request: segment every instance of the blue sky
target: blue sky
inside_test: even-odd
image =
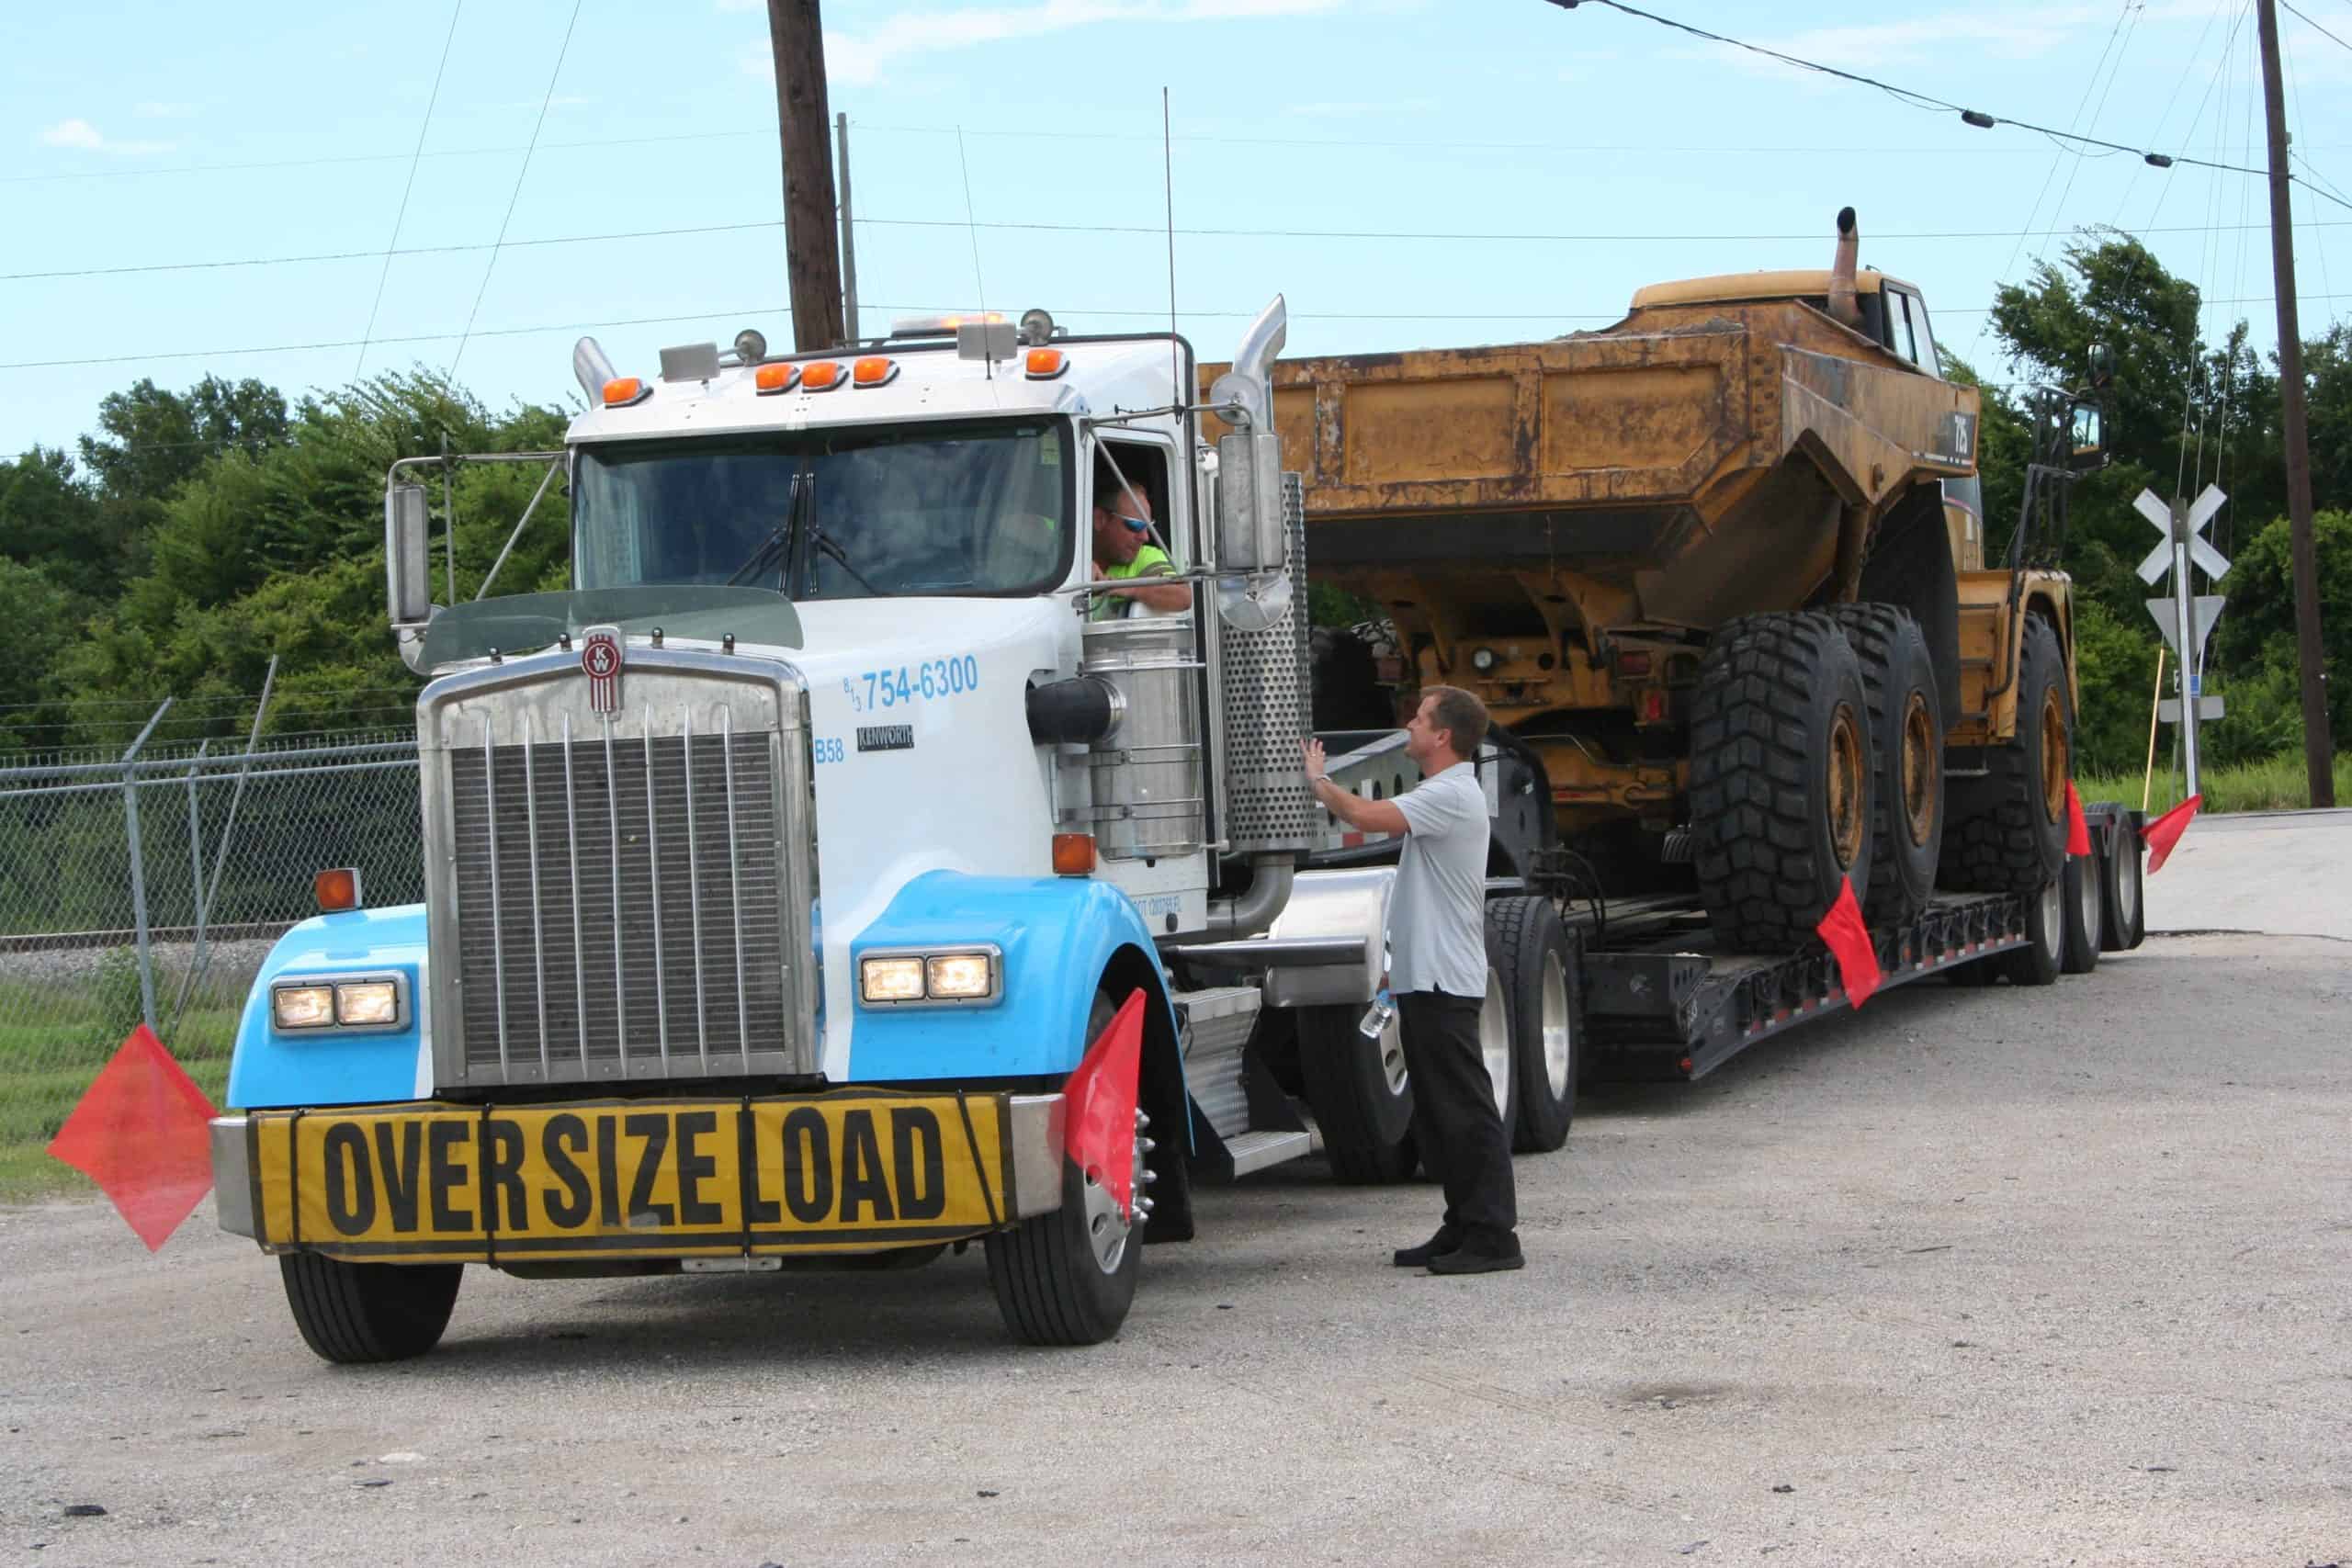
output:
[[[1865,262],[1921,284],[1945,345],[1998,373],[1982,322],[1993,289],[2089,222],[2132,228],[2213,300],[2209,334],[2242,315],[2271,340],[2266,191],[2260,179],[2073,153],[2010,127],[1989,130],[1689,38],[1602,6],[1505,0],[827,0],[832,107],[851,116],[859,283],[868,333],[901,309],[1044,306],[1080,331],[1164,325],[1170,302],[1159,96],[1171,98],[1178,315],[1204,356],[1223,357],[1249,315],[1278,289],[1292,307],[1295,354],[1514,341],[1606,323],[1645,280],[1826,261],[1837,207],[1860,209]],[[652,367],[662,344],[728,338],[747,323],[788,344],[773,84],[760,0],[462,0],[382,6],[243,0],[236,6],[17,3],[0,64],[0,200],[8,215],[0,299],[0,451],[65,443],[92,425],[98,399],[144,375],[176,389],[209,374],[265,378],[295,394],[369,370],[458,358],[458,374],[493,405],[570,397],[569,347],[584,327],[624,369]],[[1785,6],[1657,0],[1645,7],[1991,112],[2231,163],[2264,162],[2249,0]],[[2282,10],[2291,131],[2313,171],[2352,193],[2352,0],[2297,0],[2311,21]],[[2352,209],[2296,191],[2305,333],[2352,305]],[[426,119],[445,36],[449,60]]]

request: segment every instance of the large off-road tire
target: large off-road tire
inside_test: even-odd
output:
[[[984,1243],[989,1280],[1007,1329],[1023,1343],[1040,1346],[1091,1346],[1113,1337],[1124,1323],[1136,1293],[1145,1240],[1144,1216],[1135,1212],[1123,1220],[1107,1189],[1088,1178],[1072,1160],[1063,1157],[1061,1207],[987,1236]],[[1116,1012],[1110,992],[1098,988],[1091,1009],[1081,1050],[1098,1036]],[[1145,1153],[1140,1127],[1134,1150],[1134,1194],[1144,1195]]]
[[[2086,975],[2097,968],[2100,953],[2103,920],[2101,865],[2096,854],[2089,856],[2068,856],[2062,877],[2064,938],[2062,969],[2068,975]]]
[[[2112,826],[2107,830],[2099,857],[2103,912],[2101,947],[2106,951],[2126,951],[2138,948],[2145,937],[2145,915],[2143,903],[2142,843],[2122,806],[2104,802],[2098,808],[2111,814]]]
[[[341,1364],[378,1363],[415,1358],[434,1348],[446,1330],[462,1279],[463,1264],[401,1265],[345,1262],[308,1252],[280,1256],[281,1280],[293,1317],[306,1343],[322,1358]]]
[[[1301,1083],[1335,1177],[1343,1183],[1361,1185],[1384,1184],[1407,1179],[1414,1170],[1417,1154],[1411,1130],[1414,1091],[1406,1070],[1400,1023],[1392,1016],[1377,1041],[1363,1037],[1358,1027],[1363,1010],[1351,1005],[1302,1008],[1296,1011]]]
[[[2064,866],[2068,826],[2064,786],[2071,776],[2073,715],[2062,651],[2055,630],[2040,615],[2030,615],[2023,632],[2017,677],[2017,729],[2010,742],[1983,749],[1984,775],[1949,780],[1942,867],[1945,886],[1966,891],[2033,893],[2059,878]]]
[[[1938,676],[1925,637],[1909,612],[1884,604],[1851,604],[1831,609],[1860,664],[1869,716],[1873,782],[1871,807],[1873,855],[1867,891],[1860,893],[1866,919],[1871,925],[1908,920],[1924,908],[1932,897],[1942,846],[1944,721]]]
[[[1866,696],[1859,663],[1836,621],[1816,612],[1749,616],[1722,626],[1710,642],[1691,700],[1690,787],[1695,868],[1701,897],[1719,942],[1733,953],[1772,953],[1792,952],[1815,941],[1815,928],[1849,880],[1860,897],[1872,866],[1871,746]]]
[[[2053,984],[2060,975],[2065,949],[2066,908],[2063,877],[2055,877],[2027,900],[2026,946],[1999,954],[1995,961],[2013,985],[2040,987]]]
[[[1486,908],[1496,974],[1505,996],[1516,1075],[1517,1115],[1510,1129],[1515,1152],[1550,1152],[1563,1146],[1569,1134],[1577,1089],[1579,1025],[1574,956],[1555,907],[1547,899],[1532,896],[1512,896],[1489,901]]]

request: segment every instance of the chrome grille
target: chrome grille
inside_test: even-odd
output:
[[[533,660],[554,678],[534,681],[521,669],[426,702],[440,809],[427,812],[428,834],[446,840],[427,860],[435,967],[435,1054],[441,1078],[481,1084],[806,1072],[816,973],[806,908],[814,890],[793,822],[805,838],[807,769],[797,682],[712,681],[700,663],[658,671],[645,666],[695,657],[633,649],[619,715],[589,714],[576,660]]]

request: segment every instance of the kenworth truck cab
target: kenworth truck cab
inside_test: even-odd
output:
[[[659,377],[623,376],[584,338],[573,358],[589,405],[547,463],[569,484],[571,588],[434,606],[424,458],[396,463],[386,484],[389,610],[401,655],[430,680],[418,699],[425,902],[323,913],[278,942],[246,1003],[214,1155],[221,1224],[277,1257],[294,1319],[314,1351],[339,1362],[413,1357],[438,1342],[468,1263],[537,1278],[922,1262],[978,1239],[1007,1326],[1029,1343],[1094,1343],[1117,1331],[1135,1292],[1143,1242],[1189,1237],[1194,1178],[1232,1178],[1337,1138],[1396,1150],[1410,1110],[1394,1026],[1356,1025],[1380,985],[1388,870],[1299,871],[1321,818],[1301,774],[1306,643],[1299,487],[1282,474],[1269,378],[1285,328],[1277,298],[1203,405],[1190,345],[1173,334],[1075,338],[1044,316],[933,322],[833,355],[770,355],[758,335],[663,351]],[[1143,494],[1192,609],[1148,614],[1094,578],[1092,507],[1118,479]]]

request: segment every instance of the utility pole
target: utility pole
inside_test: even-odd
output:
[[[846,113],[836,116],[839,153],[839,208],[840,243],[843,274],[845,342],[854,343],[860,335],[849,152],[849,135]]]
[[[819,0],[767,0],[778,107],[790,303],[796,349],[800,352],[827,350],[843,342],[840,261],[835,240],[835,202],[829,137],[827,93]]]
[[[2301,702],[2310,806],[2333,807],[2332,746],[2323,658],[2303,374],[2298,319],[2290,206],[2290,177],[2275,0],[2256,0],[2268,145],[2272,243],[2285,453]]]

